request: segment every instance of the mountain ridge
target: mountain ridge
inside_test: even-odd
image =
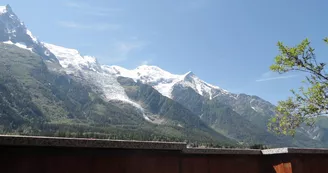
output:
[[[37,53],[45,59],[54,62],[58,62],[57,58],[46,48],[44,46],[27,28],[25,25],[17,16],[12,10],[12,9],[9,4],[5,6],[0,6],[1,11],[0,16],[1,14],[0,21],[0,41],[9,44],[13,44],[22,48],[24,48]]]
[[[267,131],[266,126],[268,119],[274,115],[275,106],[259,97],[245,94],[235,94],[221,88],[205,82],[190,71],[180,75],[171,73],[156,66],[143,65],[131,70],[118,66],[101,65],[95,57],[80,54],[78,50],[55,45],[43,42],[36,38],[32,34],[13,12],[10,6],[0,7],[0,34],[1,50],[4,55],[15,58],[20,62],[19,66],[26,68],[29,73],[25,75],[18,73],[14,66],[16,64],[6,57],[2,57],[8,71],[3,71],[3,80],[0,80],[0,90],[3,84],[3,91],[9,91],[25,97],[31,110],[15,105],[24,105],[17,101],[10,99],[10,95],[2,95],[0,102],[4,104],[6,109],[13,111],[30,112],[31,116],[22,115],[16,112],[12,118],[7,112],[3,113],[6,119],[1,121],[5,127],[9,128],[8,124],[18,121],[18,125],[28,126],[36,131],[41,129],[46,130],[43,126],[37,125],[40,120],[56,133],[61,126],[65,129],[75,128],[81,126],[83,133],[94,133],[85,130],[84,126],[89,127],[107,137],[112,131],[132,137],[133,136],[123,133],[126,127],[128,132],[144,139],[154,130],[154,134],[181,140],[201,140],[209,142],[221,142],[225,141],[229,143],[238,142],[249,144],[262,142],[267,145],[288,146],[309,146],[315,144],[319,146],[325,146],[319,139],[325,140],[326,127],[321,125],[322,130],[300,132],[296,142],[287,137],[283,138],[274,135]],[[17,86],[17,90],[11,90],[4,81],[11,80],[13,86]],[[26,62],[23,58],[33,59],[35,63]],[[46,110],[51,110],[55,116],[49,114]],[[55,128],[48,124],[55,123]],[[40,61],[41,65],[33,64]],[[80,88],[83,92],[75,91]],[[29,83],[29,80],[38,84]],[[135,133],[136,129],[140,131]],[[104,128],[100,129],[96,126]]]

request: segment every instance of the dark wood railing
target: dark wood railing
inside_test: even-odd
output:
[[[312,149],[282,148],[263,150],[239,149],[193,149],[187,148],[185,143],[174,143],[152,142],[98,140],[84,139],[40,137],[6,136],[0,136],[0,172],[3,173],[318,173],[328,173],[328,150],[324,149]]]

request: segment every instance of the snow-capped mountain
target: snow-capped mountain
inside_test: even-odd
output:
[[[202,80],[193,73],[189,72],[182,74],[173,74],[156,66],[143,65],[131,70],[116,66],[100,65],[96,58],[92,56],[83,55],[77,50],[43,42],[34,36],[13,12],[10,6],[0,6],[0,42],[13,45],[33,52],[44,60],[43,62],[54,62],[52,63],[45,63],[49,70],[72,80],[93,91],[89,97],[86,91],[86,100],[94,98],[93,94],[102,99],[105,103],[98,101],[92,108],[88,108],[89,104],[84,105],[79,103],[76,105],[84,108],[90,112],[79,112],[79,114],[87,114],[91,116],[100,112],[101,119],[110,122],[117,122],[116,118],[110,119],[113,117],[119,117],[124,111],[124,115],[132,115],[124,120],[129,121],[133,121],[138,120],[139,123],[150,122],[150,124],[162,125],[166,124],[180,128],[189,127],[202,129],[207,133],[215,136],[219,135],[221,139],[228,138],[245,141],[250,137],[257,142],[261,142],[263,139],[267,143],[275,142],[278,138],[266,131],[265,127],[268,119],[274,114],[274,105],[256,96],[252,96],[244,94],[235,94],[216,86],[210,84]],[[107,114],[106,103],[112,103],[115,116]],[[305,134],[313,139],[317,140],[316,135]],[[55,93],[48,93],[49,98]],[[66,99],[64,94],[60,99]],[[321,131],[316,130],[313,134]],[[221,132],[224,132],[224,137],[222,136]]]
[[[0,41],[6,44],[11,44],[21,48],[29,50],[37,54],[46,60],[50,60],[53,62],[58,62],[62,68],[60,71],[64,71],[66,74],[71,75],[77,79],[81,81],[85,82],[93,86],[97,90],[102,92],[105,99],[108,100],[119,100],[132,105],[138,110],[142,110],[141,106],[135,103],[128,98],[124,90],[117,81],[115,76],[110,75],[102,72],[101,66],[98,63],[95,57],[89,56],[82,56],[77,50],[73,49],[66,48],[59,46],[47,43],[42,42],[34,36],[31,31],[29,31],[22,21],[18,18],[9,5],[4,6],[0,6]]]
[[[31,31],[28,30],[22,21],[18,18],[9,5],[5,5],[7,6],[0,6],[0,41],[9,44],[13,44],[21,48],[27,49],[32,51],[36,53],[42,57],[47,60],[50,60],[54,62],[57,62],[57,58],[34,36],[32,35]]]
[[[0,7],[0,30],[2,34],[0,37],[0,41],[9,44],[13,44],[21,48],[27,49],[39,55],[45,59],[54,61],[59,63],[62,68],[60,71],[64,71],[65,73],[73,76],[77,79],[93,86],[97,90],[102,92],[104,97],[107,100],[119,100],[133,105],[139,109],[143,107],[132,101],[126,94],[122,86],[117,81],[117,77],[126,77],[150,85],[164,96],[168,97],[181,103],[185,102],[186,96],[181,96],[182,90],[188,88],[192,89],[200,98],[209,100],[216,99],[220,99],[224,98],[225,101],[239,104],[237,97],[239,96],[218,87],[207,83],[191,72],[179,75],[177,74],[173,74],[155,66],[142,65],[133,70],[129,70],[122,67],[116,66],[100,65],[95,57],[80,54],[79,51],[71,48],[67,48],[49,43],[45,43],[36,38],[26,27],[15,14],[9,5]],[[254,101],[248,101],[252,108],[256,111],[262,109],[256,105]]]
[[[62,68],[66,74],[73,76],[76,80],[80,80],[81,82],[86,83],[91,86],[93,86],[93,89],[102,93],[104,99],[108,101],[119,101],[134,106],[135,110],[140,112],[146,120],[149,120],[147,116],[145,115],[144,110],[139,104],[133,101],[127,96],[123,87],[117,82],[116,76],[106,73],[104,73],[101,67],[98,63],[96,58],[91,56],[84,56],[80,54],[78,50],[73,49],[55,45],[47,43],[43,43],[48,50],[54,54],[57,58]]]
[[[105,72],[109,74],[131,78],[137,81],[138,80],[146,84],[153,86],[157,90],[163,95],[173,99],[172,92],[175,86],[180,85],[183,87],[187,87],[191,88],[200,95],[205,97],[211,100],[213,98],[220,94],[229,94],[229,92],[218,87],[207,83],[199,78],[191,72],[182,75],[172,74],[156,66],[152,66],[144,65],[137,67],[136,69],[130,70],[117,66],[109,66],[103,65],[102,68]]]
[[[248,99],[240,103],[239,95],[231,93],[219,87],[207,83],[191,72],[179,75],[168,72],[158,67],[143,65],[131,70],[126,69],[122,67],[116,66],[100,65],[95,57],[80,54],[78,50],[42,42],[31,33],[15,14],[9,5],[5,6],[0,6],[0,41],[9,44],[13,44],[21,48],[27,49],[41,56],[46,60],[51,60],[59,63],[62,68],[57,71],[62,71],[80,81],[86,83],[91,86],[96,90],[101,92],[106,100],[118,100],[135,106],[138,110],[142,110],[142,106],[129,98],[124,89],[117,81],[117,77],[127,77],[151,86],[164,96],[174,100],[184,105],[188,103],[187,107],[198,107],[200,108],[204,99],[210,100],[215,99],[223,100],[231,105],[249,104],[252,109],[256,111],[261,110],[261,107],[253,100]],[[198,96],[191,96],[185,89],[190,89]],[[197,106],[191,102],[197,102]],[[186,94],[190,96],[188,98]]]
[[[13,44],[21,48],[27,49],[36,53],[46,59],[57,61],[68,74],[73,74],[85,77],[90,76],[91,71],[97,74],[99,79],[102,76],[107,79],[104,81],[111,81],[110,78],[121,76],[131,78],[135,80],[139,80],[146,84],[151,85],[163,95],[172,98],[172,91],[175,86],[179,85],[185,87],[189,87],[196,91],[199,94],[210,99],[214,98],[220,94],[229,94],[229,92],[218,87],[209,84],[203,81],[191,72],[181,75],[172,74],[155,66],[149,66],[143,65],[133,70],[129,70],[116,66],[99,65],[95,57],[81,55],[78,50],[73,49],[42,42],[37,39],[26,27],[22,21],[18,18],[9,5],[4,6],[0,6],[0,32],[3,33],[0,37],[0,41],[9,44]],[[116,89],[110,89],[104,93],[108,96],[113,94],[107,92],[112,92],[123,93]],[[107,85],[101,82],[101,88],[107,88]],[[90,80],[95,79],[95,77],[90,77]],[[122,98],[126,98],[123,94]],[[118,96],[114,98],[119,98]]]
[[[100,71],[101,71],[100,66],[99,66],[96,58],[92,56],[82,56],[79,52],[78,50],[63,47],[47,43],[43,43],[43,44],[50,52],[54,54],[59,61],[60,65],[64,68],[68,68],[82,70]]]
[[[48,43],[41,43],[52,53],[55,55],[58,60],[60,65],[65,69],[66,69],[68,73],[68,69],[74,70],[90,70],[96,72],[101,72],[101,69],[95,57],[86,55],[84,56],[81,55],[78,50],[63,47]]]

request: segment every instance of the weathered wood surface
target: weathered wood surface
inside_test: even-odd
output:
[[[283,148],[264,150],[222,149],[188,149],[184,143],[173,143],[122,141],[52,138],[5,136],[0,136],[0,173],[328,173],[328,150],[324,149],[311,149]]]

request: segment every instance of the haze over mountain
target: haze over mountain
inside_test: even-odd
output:
[[[256,96],[244,94],[235,94],[219,87],[205,82],[192,72],[187,72],[183,74],[173,74],[156,66],[143,65],[131,70],[115,65],[111,66],[100,64],[95,57],[88,55],[81,55],[78,50],[47,43],[34,37],[24,24],[15,14],[9,5],[0,7],[0,75],[0,130],[4,133],[10,133],[44,135],[70,135],[84,137],[93,136],[107,138],[153,140],[188,140],[193,141],[235,145],[239,144],[246,145],[260,143],[272,146],[306,146],[319,147],[327,145],[327,119],[321,116],[320,123],[313,129],[302,128],[297,134],[295,139],[289,137],[277,136],[267,131],[266,126],[268,119],[274,115],[275,105]]]

